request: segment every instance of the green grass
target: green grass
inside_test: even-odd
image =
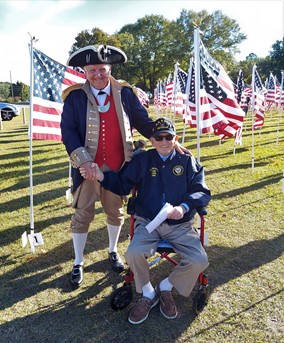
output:
[[[0,132],[1,154],[0,161],[1,180],[0,217],[1,252],[0,287],[0,342],[53,342],[69,342],[84,343],[99,342],[162,343],[209,342],[215,343],[266,342],[279,343],[284,336],[283,258],[284,240],[283,198],[282,185],[284,163],[284,119],[279,124],[278,144],[276,138],[278,121],[276,112],[267,116],[264,127],[254,135],[254,170],[252,170],[252,137],[249,119],[245,126],[242,146],[237,146],[233,155],[234,142],[231,138],[220,144],[217,136],[201,135],[201,163],[205,166],[207,183],[211,189],[213,198],[209,206],[206,224],[210,244],[207,248],[210,264],[207,271],[212,293],[208,304],[199,316],[195,316],[192,309],[192,296],[188,299],[174,293],[179,312],[177,320],[169,321],[162,317],[157,307],[152,310],[147,321],[140,325],[131,325],[127,320],[128,308],[118,313],[110,309],[109,300],[112,290],[121,285],[123,278],[110,271],[107,259],[107,234],[104,215],[98,202],[96,219],[92,224],[86,249],[84,285],[74,292],[69,286],[69,275],[73,261],[73,251],[69,223],[73,211],[67,203],[65,193],[68,187],[68,157],[61,142],[45,141],[33,141],[33,193],[35,232],[41,232],[44,239],[44,245],[38,246],[33,254],[29,246],[22,248],[21,235],[30,231],[30,193],[28,128],[21,117],[3,123],[3,128]],[[150,270],[154,284],[167,275],[172,267],[169,263],[164,262]],[[184,145],[196,155],[196,135],[194,130],[187,127]],[[129,222],[127,218],[120,239],[119,250],[123,255],[128,243]],[[183,127],[179,118],[175,120],[178,132],[182,137]],[[154,110],[150,114],[155,117]]]

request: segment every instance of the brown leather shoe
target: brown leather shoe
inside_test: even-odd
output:
[[[139,324],[145,321],[148,317],[149,313],[152,308],[158,304],[159,300],[159,299],[157,292],[153,300],[147,297],[143,296],[139,299],[133,307],[129,315],[128,319],[130,323],[135,324]]]
[[[160,311],[165,318],[169,319],[173,319],[177,317],[178,311],[177,313],[177,308],[174,301],[171,291],[162,291],[158,288],[160,287],[156,287],[156,290],[159,295],[160,305]]]

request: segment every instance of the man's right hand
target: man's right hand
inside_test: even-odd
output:
[[[95,180],[102,181],[104,177],[103,173],[100,170],[97,164],[92,162],[84,162],[79,168],[80,174],[87,180]]]

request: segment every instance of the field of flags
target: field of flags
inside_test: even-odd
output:
[[[169,116],[182,116],[184,123],[193,128],[197,127],[196,107],[199,101],[199,134],[213,133],[223,139],[226,137],[233,137],[240,143],[241,132],[244,120],[249,111],[253,114],[253,121],[252,130],[256,129],[264,125],[265,118],[265,114],[273,109],[282,111],[284,107],[284,98],[283,71],[280,83],[272,73],[263,84],[257,71],[256,65],[253,66],[252,75],[252,81],[250,85],[244,84],[244,76],[242,70],[239,71],[239,76],[235,83],[231,80],[220,63],[213,59],[209,54],[200,40],[199,51],[200,75],[199,79],[196,78],[195,62],[193,58],[189,61],[189,70],[186,72],[180,68],[177,62],[173,71],[164,81],[159,81],[154,93],[154,104],[156,109],[156,113],[161,115],[165,114]],[[199,92],[198,98],[195,94]]]
[[[175,64],[173,72],[163,81],[159,81],[154,92],[154,104],[157,116],[167,116],[175,120],[175,116],[181,116],[184,124],[184,133],[187,126],[196,129],[197,153],[197,159],[200,160],[200,135],[210,133],[219,136],[220,141],[226,138],[234,138],[234,154],[236,145],[241,145],[243,124],[249,113],[251,114],[252,127],[252,171],[254,167],[254,145],[253,132],[264,125],[266,111],[278,110],[278,129],[284,106],[284,89],[283,80],[284,72],[281,73],[281,83],[271,73],[268,79],[263,83],[257,71],[256,65],[253,66],[252,75],[252,81],[250,85],[245,84],[242,70],[241,69],[235,85],[220,63],[211,56],[199,36],[199,30],[195,28],[194,39],[194,58],[190,58],[188,71],[186,72],[180,68],[178,63]],[[28,237],[34,237],[33,198],[33,174],[32,143],[33,139],[61,141],[60,121],[63,108],[62,93],[68,86],[85,83],[86,77],[82,70],[73,69],[59,63],[33,47],[32,40],[30,50],[31,50],[30,119],[29,127],[30,149],[30,223],[31,233]],[[150,103],[148,95],[140,88],[132,87],[142,105],[148,108]],[[66,195],[70,204],[71,167],[69,162],[69,187]],[[184,143],[184,135],[181,142]],[[31,243],[32,249],[35,243]]]
[[[252,113],[252,129],[254,130],[264,125],[266,113],[276,108],[280,113],[284,107],[284,96],[283,73],[280,83],[272,73],[263,83],[258,73],[256,64],[252,68],[252,81],[250,85],[244,83],[244,76],[241,69],[235,84],[230,78],[221,64],[211,56],[201,40],[198,32],[195,36],[194,43],[194,53],[195,57],[190,59],[188,72],[181,69],[178,62],[173,66],[173,72],[158,82],[154,92],[154,104],[157,115],[165,115],[170,117],[181,116],[185,125],[197,129],[197,135],[209,133],[213,133],[222,139],[234,137],[236,144],[241,144],[241,139],[243,123],[248,113]],[[61,97],[62,91],[73,84],[85,82],[85,76],[82,70],[75,70],[57,62],[33,47],[33,71],[31,79],[32,99],[31,103],[32,123],[30,128],[33,139],[56,140],[61,141],[60,122],[63,105]],[[148,108],[150,101],[148,96],[142,89],[135,87],[135,91],[142,105]]]

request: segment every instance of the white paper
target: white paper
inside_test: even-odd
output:
[[[173,207],[171,204],[167,203],[162,207],[162,208],[155,218],[149,223],[147,224],[146,228],[148,231],[150,233],[158,227],[163,221],[167,219],[168,214],[172,211]]]

